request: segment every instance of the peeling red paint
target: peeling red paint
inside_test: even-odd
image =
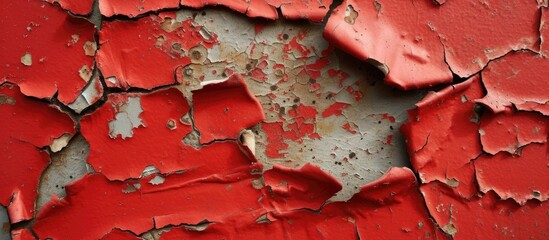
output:
[[[322,117],[326,118],[333,115],[338,116],[339,116],[342,114],[342,110],[349,106],[350,105],[346,103],[336,102],[330,106],[325,110],[322,113]]]
[[[225,82],[208,84],[199,90],[193,91],[194,117],[195,125],[200,134],[200,143],[207,143],[215,140],[231,138],[235,139],[243,129],[251,127],[265,119],[261,105],[249,91],[243,79],[240,75],[236,74],[229,77]]]
[[[476,100],[483,95],[478,75],[462,83],[447,87],[439,92],[433,92],[427,95],[423,100],[416,104],[417,108],[409,111],[409,123],[405,124],[400,128],[405,137],[413,167],[419,174],[422,181],[426,183],[437,180],[453,186],[463,196],[470,196],[477,192],[474,180],[474,168],[471,160],[479,156],[481,152],[481,147],[474,109]]]
[[[319,1],[311,0],[231,0],[226,1],[212,0],[190,1],[185,0],[181,0],[181,5],[196,8],[201,8],[205,6],[212,5],[214,6],[219,5],[225,6],[235,11],[245,14],[250,17],[261,17],[269,19],[278,19],[278,14],[275,8],[280,8],[283,16],[289,19],[308,19],[315,22],[321,22],[328,11],[332,1],[330,0]]]
[[[98,239],[115,228],[130,230],[136,234],[140,234],[155,227],[160,228],[170,225],[177,225],[182,223],[197,224],[205,220],[209,221],[218,222],[231,215],[249,212],[260,207],[257,200],[260,196],[260,192],[252,187],[251,181],[254,175],[249,173],[262,167],[251,159],[248,163],[243,163],[239,167],[231,169],[224,173],[216,172],[202,178],[191,178],[185,173],[164,176],[165,180],[161,185],[153,185],[148,182],[155,176],[122,182],[111,182],[100,174],[87,175],[66,188],[67,196],[62,199],[52,199],[39,213],[33,228],[40,238],[69,239]],[[123,192],[131,185],[135,186],[139,184],[134,192]],[[209,165],[221,164],[223,161],[211,159]],[[82,235],[81,226],[86,226],[86,234]],[[64,226],[64,231],[56,231],[57,226]]]
[[[40,176],[49,161],[49,155],[40,149],[51,144],[53,140],[67,133],[72,135],[75,131],[73,122],[69,116],[63,113],[56,108],[44,103],[24,96],[20,91],[18,87],[10,84],[2,84],[0,88],[0,121],[0,161],[2,165],[0,172],[0,205],[7,206],[10,221],[14,223],[33,218],[34,212],[34,202],[37,195],[37,189]]]
[[[493,155],[503,151],[513,154],[522,147],[531,143],[543,143],[547,142],[549,123],[549,118],[534,112],[507,112],[496,114],[485,112],[481,119],[479,132],[483,150]]]
[[[508,108],[514,107],[519,110],[530,111],[536,111],[549,116],[549,94],[549,82],[545,80],[549,73],[549,68],[547,68],[549,61],[544,57],[532,52],[523,51],[508,54],[503,57],[491,62],[482,73],[483,83],[487,91],[487,95],[478,101],[487,106],[494,112],[501,112]]]
[[[123,231],[119,229],[113,229],[113,230],[101,238],[99,239],[102,240],[138,240],[142,239],[127,231]]]
[[[387,83],[405,89],[426,87],[441,83],[449,83],[452,79],[452,72],[462,77],[468,77],[483,69],[488,61],[500,57],[512,50],[527,49],[538,50],[537,46],[539,35],[538,29],[539,11],[535,1],[515,1],[511,2],[489,1],[480,2],[472,0],[466,1],[451,1],[442,5],[429,1],[406,1],[384,0],[366,1],[346,0],[333,11],[326,26],[324,36],[334,45],[350,53],[361,60],[373,59],[386,65],[389,69],[386,79]]]
[[[326,204],[319,213],[302,210],[298,210],[282,213],[273,212],[266,215],[260,224],[253,219],[239,216],[225,224],[217,223],[211,224],[205,229],[201,231],[194,231],[183,227],[173,228],[160,236],[162,240],[189,238],[198,239],[209,239],[222,237],[229,238],[236,237],[244,239],[255,239],[259,237],[267,237],[271,239],[380,239],[390,236],[398,239],[423,238],[445,239],[445,235],[438,231],[429,216],[417,187],[417,182],[412,172],[405,168],[392,168],[380,179],[362,187],[360,192],[347,202],[336,202]]]
[[[35,0],[5,2],[0,10],[2,18],[2,37],[0,37],[0,66],[1,78],[0,83],[9,82],[17,84],[25,95],[40,98],[51,98],[57,93],[57,97],[64,105],[73,102],[90,79],[78,74],[81,69],[92,70],[94,66],[93,57],[85,54],[84,46],[88,42],[94,42],[94,26],[87,20],[70,16],[58,6],[53,6],[46,2]]]
[[[67,10],[74,14],[79,15],[87,15],[91,13],[93,5],[94,0],[81,0],[77,1],[65,0],[47,0],[47,2],[54,3],[58,3],[62,8]]]
[[[36,239],[28,229],[18,229],[16,230],[12,230],[11,233],[11,240],[34,240]]]
[[[175,8],[179,7],[179,0],[126,0],[122,1],[110,0],[99,0],[99,7],[101,14],[107,17],[111,17],[117,15],[124,15],[130,17],[136,17],[152,11],[161,10],[159,9]]]
[[[545,144],[536,144],[532,143],[520,149],[520,155],[514,155],[504,152],[499,153],[493,156],[484,155],[475,160],[476,177],[481,191],[486,192],[492,190],[496,193],[503,199],[511,198],[521,204],[525,204],[527,200],[534,199],[545,201],[549,198],[549,174],[547,174],[547,169],[549,165],[549,145]]]
[[[549,210],[549,205],[534,201],[528,201],[523,207],[511,200],[500,200],[495,193],[491,191],[482,196],[474,196],[469,200],[461,198],[456,191],[438,182],[433,182],[420,187],[424,196],[429,211],[441,228],[446,232],[452,235],[454,239],[546,239],[549,235],[547,228],[549,221],[546,215]]]
[[[272,209],[278,212],[288,211],[305,208],[312,210],[319,210],[324,203],[342,189],[341,183],[332,176],[323,171],[319,167],[309,164],[307,164],[299,169],[289,168],[275,165],[274,167],[263,174],[265,183],[268,186],[266,195],[269,196],[267,205],[267,209]]]
[[[97,54],[97,64],[105,77],[107,86],[125,89],[132,87],[147,89],[177,83],[179,78],[174,78],[177,67],[188,65],[193,61],[200,61],[205,59],[207,52],[191,51],[194,47],[202,46],[210,49],[216,42],[216,35],[195,24],[192,19],[186,19],[181,22],[176,21],[175,13],[169,12],[156,15],[152,15],[133,21],[119,21],[105,22],[99,34],[100,43],[101,47]]]

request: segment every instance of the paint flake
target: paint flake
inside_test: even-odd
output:
[[[0,73],[0,83],[7,82],[17,84],[25,95],[40,98],[51,98],[57,93],[57,98],[64,104],[68,104],[74,101],[85,86],[88,79],[80,79],[78,71],[83,65],[93,66],[93,56],[87,56],[81,51],[85,41],[94,41],[95,28],[91,23],[84,19],[77,18],[69,15],[59,7],[42,1],[30,0],[27,1],[18,1],[6,2],[0,10],[0,15],[5,17],[6,21],[3,25],[0,41]],[[79,36],[79,40],[70,46],[66,46],[66,40],[71,41],[74,34]]]
[[[549,75],[549,68],[546,67],[549,63],[548,59],[535,53],[524,51],[510,53],[500,58],[491,62],[482,73],[483,83],[487,91],[487,96],[477,101],[487,106],[493,111],[498,113],[513,107],[525,111],[536,111],[549,116],[549,95],[545,93],[549,92],[549,84],[546,80],[545,76]]]
[[[481,132],[480,137],[483,150],[488,153],[494,155],[501,151],[507,152],[514,155],[522,147],[532,143],[543,143],[547,142],[549,123],[549,119],[543,115],[533,112],[507,112],[496,114],[489,112],[485,112],[481,118],[479,132]]]
[[[475,116],[475,104],[474,100],[479,98],[483,95],[478,74],[465,82],[447,87],[441,91],[428,94],[423,100],[416,104],[417,108],[409,111],[409,123],[402,125],[401,130],[407,143],[412,165],[419,174],[422,182],[426,183],[437,180],[443,182],[452,179],[458,181],[456,190],[463,196],[471,196],[477,192],[474,180],[474,165],[470,162],[481,154],[481,148],[477,123],[471,121]],[[462,102],[462,96],[466,97],[467,101]]]
[[[549,163],[549,145],[532,143],[520,149],[520,155],[512,155],[506,152],[501,152],[493,156],[484,155],[475,160],[476,177],[481,191],[485,193],[492,190],[503,199],[512,199],[523,205],[530,199],[537,199],[543,202],[549,199],[549,174],[547,174]]]
[[[474,0],[448,2],[441,6],[429,1],[414,2],[410,1],[386,0],[366,1],[346,0],[332,12],[325,29],[324,36],[330,42],[361,60],[373,59],[386,65],[389,69],[385,82],[403,89],[409,89],[427,87],[442,83],[449,83],[452,79],[452,72],[461,77],[469,77],[483,69],[489,61],[500,57],[513,50],[527,49],[538,50],[538,32],[539,12],[537,4],[533,1],[518,1],[510,2],[488,1],[479,2]],[[348,23],[348,9],[352,8],[358,15],[352,24]],[[486,26],[499,31],[487,31]],[[449,21],[449,19],[461,19],[458,21]]]
[[[17,86],[10,84],[1,84],[0,89],[0,95],[12,100],[12,104],[0,104],[0,146],[0,161],[2,165],[0,177],[0,204],[7,206],[11,222],[15,223],[32,218],[34,213],[34,202],[37,195],[38,182],[41,174],[49,161],[48,153],[39,149],[52,144],[54,140],[59,138],[66,134],[74,135],[75,130],[74,123],[70,117],[54,107],[27,97],[22,94]]]
[[[202,89],[193,91],[193,104],[195,125],[201,136],[200,143],[207,143],[216,140],[227,139],[229,138],[234,139],[238,138],[239,134],[242,130],[253,126],[265,119],[262,107],[248,89],[243,79],[240,75],[232,75],[226,80],[219,83],[206,84]]]
[[[147,89],[178,83],[178,79],[174,78],[176,69],[180,66],[191,64],[191,59],[188,55],[191,48],[198,46],[203,46],[210,49],[216,41],[215,33],[209,39],[202,36],[200,32],[203,27],[195,25],[192,19],[186,19],[176,22],[180,24],[172,31],[167,31],[162,28],[162,23],[168,21],[175,21],[176,17],[174,12],[168,12],[157,15],[152,15],[133,21],[124,21],[116,20],[104,23],[99,33],[100,45],[97,55],[97,65],[107,80],[106,86],[127,89],[131,87]],[[158,42],[158,38],[163,40]]]

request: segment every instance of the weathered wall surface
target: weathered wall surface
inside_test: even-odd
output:
[[[22,0],[3,3],[1,11],[0,98],[0,201],[1,239],[234,239],[267,237],[281,239],[549,239],[549,161],[548,130],[549,12],[546,1],[364,1],[254,0],[250,1],[108,0]]]

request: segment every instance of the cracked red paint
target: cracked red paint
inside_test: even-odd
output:
[[[201,8],[209,5],[213,6],[220,5],[225,6],[235,11],[245,14],[250,17],[261,17],[269,19],[278,19],[278,14],[276,8],[280,8],[282,15],[286,18],[295,20],[298,19],[308,19],[315,22],[321,22],[328,11],[333,0],[315,1],[317,0],[224,0],[205,0],[195,1],[181,0],[181,5],[196,8]]]
[[[275,165],[272,169],[267,171],[263,174],[265,183],[268,186],[266,195],[269,196],[267,205],[267,209],[272,209],[278,212],[288,211],[305,208],[312,210],[320,210],[321,206],[331,197],[341,190],[342,186],[340,182],[332,176],[323,171],[319,167],[309,164],[305,164],[302,168],[298,169],[289,168]]]
[[[35,238],[32,234],[28,229],[19,229],[11,231],[11,240],[35,240]]]
[[[91,13],[93,5],[94,0],[80,0],[76,1],[66,0],[46,0],[47,2],[54,3],[58,3],[62,8],[67,10],[74,14],[79,15],[87,15]]]
[[[193,111],[194,123],[197,129],[200,133],[200,143],[207,143],[215,140],[232,138],[235,139],[243,129],[252,127],[261,121],[265,119],[261,105],[249,91],[243,79],[240,75],[236,74],[230,77],[226,80],[220,83],[213,83],[205,85],[202,89],[193,91]]]
[[[37,189],[40,176],[49,161],[49,156],[47,152],[39,149],[49,146],[55,139],[66,133],[73,135],[75,131],[73,122],[69,116],[61,112],[56,108],[42,102],[31,99],[21,94],[18,87],[10,84],[2,84],[0,88],[0,130],[0,161],[3,166],[0,170],[0,204],[7,207],[11,223],[15,223],[32,218],[34,214],[34,202],[37,195]]]
[[[90,79],[79,73],[79,71],[91,71],[94,66],[93,51],[91,56],[86,55],[84,48],[87,42],[94,42],[94,26],[85,19],[73,17],[57,6],[53,6],[46,2],[35,0],[7,1],[0,10],[2,18],[2,37],[0,37],[0,66],[1,78],[0,83],[9,82],[17,84],[25,95],[40,98],[51,98],[57,93],[57,97],[62,103],[67,105],[75,100]]]
[[[405,124],[400,128],[405,137],[413,167],[419,174],[422,181],[426,183],[437,180],[454,187],[463,196],[470,196],[477,192],[474,180],[474,167],[471,161],[480,155],[481,151],[476,115],[474,111],[475,101],[483,95],[478,75],[462,83],[450,86],[438,92],[433,92],[427,95],[423,100],[416,104],[417,108],[409,111],[409,123]]]
[[[531,143],[543,143],[547,142],[549,123],[549,119],[540,114],[533,112],[506,112],[498,114],[494,114],[486,111],[481,118],[479,132],[483,150],[493,155],[503,151],[513,154],[522,147]]]
[[[1,41],[5,53],[0,59],[4,74],[0,88],[0,133],[0,160],[7,163],[0,178],[0,204],[6,205],[11,223],[33,219],[11,230],[13,239],[34,239],[31,227],[40,238],[71,239],[144,239],[146,231],[156,239],[204,238],[287,239],[449,238],[443,231],[457,239],[549,238],[547,213],[549,150],[547,143],[548,87],[546,81],[549,40],[547,1],[447,1],[345,0],[330,16],[324,34],[329,43],[386,70],[386,82],[405,90],[462,80],[452,77],[471,78],[425,97],[409,114],[409,123],[400,128],[407,139],[411,162],[424,184],[420,186],[409,168],[392,168],[381,178],[366,185],[347,202],[329,202],[343,188],[341,183],[318,167],[306,163],[300,170],[276,165],[265,173],[249,145],[238,142],[241,131],[263,121],[259,135],[268,158],[285,158],[289,151],[314,151],[299,144],[321,138],[330,127],[363,137],[365,128],[351,120],[355,106],[365,97],[361,89],[367,86],[334,67],[342,59],[330,58],[333,47],[312,45],[307,32],[290,28],[272,35],[273,43],[252,41],[248,50],[239,52],[254,63],[244,73],[267,91],[258,96],[270,99],[267,116],[238,73],[238,63],[216,56],[224,66],[210,75],[231,76],[226,81],[213,81],[192,67],[216,64],[207,54],[222,55],[225,51],[216,34],[194,22],[204,22],[207,12],[164,12],[144,15],[164,9],[221,5],[253,17],[278,18],[277,7],[285,18],[321,22],[333,1],[294,0],[204,1],[98,0],[103,20],[97,61],[102,75],[94,74],[93,61],[97,46],[93,40],[94,28],[87,21],[67,15],[66,10],[78,15],[90,15],[92,1],[45,0],[51,3],[30,0],[4,3],[4,24],[9,25]],[[81,119],[81,132],[92,146],[88,161],[95,170],[67,187],[67,197],[59,199],[55,196],[33,220],[37,183],[50,158],[45,148],[64,133],[75,134],[74,123],[68,116],[42,102],[24,96],[51,98],[56,94],[60,102],[79,112],[103,97],[102,80],[108,86],[106,103]],[[360,116],[389,121],[391,130],[399,117],[381,113]],[[339,82],[339,89],[321,82],[328,76]],[[380,136],[379,143],[393,144],[393,134]],[[257,23],[254,36],[269,28],[267,23]],[[288,92],[277,91],[278,86],[295,82]],[[258,48],[270,47],[283,46],[280,54]],[[180,89],[155,89],[176,83]],[[117,92],[135,88],[143,93]],[[354,151],[340,161],[351,161]],[[308,100],[300,91],[312,94]],[[274,70],[277,80],[269,79]],[[186,77],[199,81],[190,83]]]
[[[111,17],[117,15],[124,15],[130,17],[136,17],[152,11],[154,11],[162,9],[175,8],[179,7],[179,0],[126,0],[122,1],[110,0],[99,0],[99,9],[102,15],[107,17]]]
[[[283,213],[271,212],[265,216],[261,223],[256,223],[255,219],[238,216],[224,224],[219,223],[210,224],[204,231],[194,231],[183,227],[173,228],[160,236],[162,240],[189,238],[198,239],[209,239],[223,237],[237,237],[243,239],[255,239],[262,236],[271,239],[352,239],[381,239],[390,236],[397,239],[420,238],[446,238],[436,229],[423,204],[423,200],[418,190],[417,182],[412,172],[405,168],[391,168],[382,178],[362,187],[360,192],[347,202],[337,202],[325,204],[319,213],[298,209]],[[323,184],[318,184],[319,188]]]
[[[366,1],[346,0],[333,11],[326,26],[324,35],[333,45],[347,51],[361,60],[373,59],[386,65],[389,69],[386,79],[387,83],[405,89],[426,87],[441,83],[449,83],[452,79],[452,72],[461,77],[468,77],[483,69],[488,61],[504,55],[511,50],[526,49],[538,50],[538,38],[539,10],[535,1],[515,1],[511,2],[491,1],[478,2],[474,0],[462,1],[451,1],[439,6],[432,1],[410,1],[384,0]]]
[[[549,198],[549,174],[547,174],[547,169],[549,165],[549,145],[545,144],[536,144],[532,143],[520,149],[520,155],[514,155],[504,152],[499,153],[493,156],[484,155],[475,160],[476,177],[481,191],[486,192],[492,190],[496,193],[503,199],[511,198],[521,204],[525,204],[527,200],[534,199],[545,201]]]
[[[165,180],[161,185],[155,185],[148,183],[154,176],[123,182],[111,182],[100,174],[87,175],[66,188],[67,196],[61,200],[54,199],[44,206],[38,215],[33,229],[40,238],[69,239],[98,239],[115,228],[130,230],[136,234],[140,234],[150,229],[185,223],[190,224],[197,224],[203,221],[209,221],[218,222],[229,216],[239,213],[245,213],[260,207],[257,200],[260,196],[260,192],[252,187],[253,170],[260,170],[262,166],[251,159],[246,163],[241,163],[238,168],[228,169],[226,173],[215,172],[201,178],[192,178],[185,173],[175,174],[164,176]],[[224,159],[215,159],[211,158],[207,165],[223,164]],[[129,185],[137,186],[134,192],[125,192]],[[82,236],[82,229],[78,226],[86,226],[86,234]],[[64,226],[64,231],[56,231],[57,226]],[[96,189],[102,189],[99,195]]]
[[[119,229],[113,229],[112,231],[100,238],[100,240],[138,240],[142,239],[127,231],[123,231]]]
[[[439,182],[432,182],[421,186],[421,190],[425,198],[425,201],[431,214],[444,231],[452,235],[454,239],[547,239],[549,236],[547,229],[547,213],[549,210],[549,205],[547,204],[534,201],[529,201],[523,206],[518,205],[517,203],[511,200],[500,200],[495,193],[491,191],[482,196],[474,196],[469,200],[461,198],[457,192],[444,185]]]
[[[522,51],[508,54],[501,58],[491,62],[482,73],[483,83],[487,91],[487,96],[477,101],[487,106],[494,112],[501,112],[509,108],[514,107],[519,110],[530,111],[537,111],[545,115],[549,115],[549,94],[549,83],[546,78],[549,74],[549,68],[547,68],[549,61],[545,57],[538,54],[526,51]]]
[[[105,77],[107,86],[127,89],[131,87],[147,89],[178,83],[179,78],[175,78],[175,72],[178,67],[187,65],[194,61],[205,59],[205,53],[193,48],[200,46],[211,48],[216,41],[216,35],[195,24],[192,19],[186,19],[182,21],[176,21],[176,15],[172,12],[156,14],[133,21],[123,21],[117,20],[110,22],[105,22],[99,32],[100,48],[97,54],[97,62],[99,68]]]

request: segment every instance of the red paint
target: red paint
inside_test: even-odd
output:
[[[495,193],[490,191],[484,195],[479,195],[472,196],[470,200],[461,198],[457,192],[438,182],[433,182],[420,187],[424,197],[429,211],[439,225],[444,228],[452,226],[457,230],[452,238],[457,240],[464,239],[546,239],[548,236],[547,228],[549,221],[546,214],[549,210],[549,205],[535,201],[528,201],[523,207],[511,200],[500,200]]]
[[[547,169],[549,165],[549,145],[545,144],[536,144],[532,143],[520,149],[520,155],[512,155],[506,152],[501,152],[493,156],[484,155],[475,160],[476,176],[481,191],[486,192],[493,190],[503,199],[511,198],[521,204],[525,204],[527,200],[534,199],[545,201],[549,198],[549,174],[547,174]]]
[[[329,198],[333,196],[342,189],[341,183],[335,178],[322,170],[318,167],[308,163],[299,169],[294,169],[276,165],[270,170],[266,171],[263,175],[265,183],[268,187],[264,189],[265,195],[269,198],[263,198],[265,207],[271,211],[282,212],[295,210],[304,208],[315,211],[320,209]]]
[[[91,13],[93,5],[94,0],[82,0],[78,1],[62,0],[47,0],[47,2],[54,3],[58,3],[64,9],[68,10],[72,13],[78,15],[87,15]]]
[[[169,8],[179,8],[179,0],[126,0],[122,1],[110,0],[99,0],[99,9],[102,15],[109,17],[120,15],[124,15],[130,17],[136,17],[147,13],[153,11]]]
[[[230,138],[235,139],[239,137],[239,134],[243,129],[251,127],[265,119],[262,107],[255,97],[249,91],[243,79],[240,75],[236,74],[230,77],[224,82],[206,85],[202,90],[193,91],[194,117],[195,125],[201,135],[200,142],[207,143],[215,140],[226,139]]]
[[[113,229],[112,231],[103,236],[100,240],[139,240],[143,239],[136,236],[132,233],[127,231],[123,231],[119,229]]]
[[[501,112],[508,108],[515,107],[519,110],[530,111],[536,111],[549,116],[549,93],[549,84],[545,76],[549,75],[548,60],[544,57],[534,53],[524,51],[522,52],[510,53],[501,58],[491,62],[482,73],[483,83],[487,91],[487,95],[478,101],[487,106],[494,112]]]
[[[252,187],[251,181],[254,177],[250,172],[254,169],[261,169],[260,164],[255,164],[252,158],[246,163],[242,162],[237,168],[229,168],[225,173],[213,172],[202,178],[189,177],[186,173],[174,174],[165,177],[165,182],[159,185],[154,185],[147,183],[153,176],[125,182],[111,182],[100,174],[87,175],[66,188],[67,196],[62,199],[54,199],[44,206],[43,210],[39,213],[33,228],[40,238],[69,239],[98,239],[115,228],[130,230],[134,233],[139,234],[155,227],[160,228],[170,225],[177,225],[182,223],[195,224],[205,220],[218,222],[229,216],[236,214],[245,214],[260,207],[258,201],[261,192]],[[128,193],[122,192],[131,184],[140,184],[140,189],[134,192]],[[208,165],[224,164],[222,160],[209,159]],[[63,231],[58,231],[58,226],[63,226]]]
[[[152,15],[133,21],[119,21],[105,22],[99,34],[99,40],[101,47],[97,55],[97,64],[105,78],[106,86],[127,89],[131,87],[150,89],[161,86],[177,83],[181,79],[173,77],[177,68],[191,63],[192,54],[188,51],[194,47],[202,45],[207,48],[212,47],[217,38],[214,33],[209,40],[200,34],[201,26],[194,26],[193,20],[188,19],[180,23],[175,22],[175,13],[170,12],[157,15]],[[162,22],[170,27],[162,28]]]
[[[437,180],[445,183],[453,180],[457,181],[456,190],[463,196],[471,196],[477,192],[474,180],[474,169],[471,160],[476,158],[481,152],[481,147],[478,132],[478,126],[473,120],[475,116],[474,108],[475,100],[483,95],[478,75],[462,83],[447,87],[439,92],[432,92],[417,104],[415,109],[409,110],[409,123],[402,125],[401,130],[406,140],[413,167],[419,174],[422,181],[426,183]]]
[[[289,145],[284,141],[283,133],[284,131],[282,122],[276,122],[272,123],[264,122],[261,125],[263,131],[266,133],[267,137],[266,142],[267,142],[265,152],[266,156],[270,158],[280,158],[285,156],[286,153],[280,152],[287,149]]]
[[[449,1],[442,6],[432,1],[410,1],[384,0],[368,1],[346,0],[332,12],[325,29],[324,36],[329,42],[353,55],[361,60],[374,59],[388,66],[389,72],[385,79],[386,83],[405,89],[420,88],[442,83],[449,83],[452,79],[452,72],[462,77],[468,77],[478,72],[491,60],[502,56],[511,50],[526,49],[537,50],[539,14],[538,6],[535,1],[516,1],[512,2],[490,1],[479,2],[474,0],[462,1]],[[354,22],[350,16],[346,18],[346,13],[352,12],[358,14]]]
[[[264,222],[255,223],[259,216],[252,218],[248,215],[234,217],[223,223],[211,223],[204,231],[195,231],[181,227],[173,228],[161,235],[161,240],[182,239],[190,238],[198,239],[234,238],[245,239],[267,238],[272,239],[357,239],[382,239],[390,236],[396,239],[422,238],[447,239],[435,227],[428,214],[418,189],[417,183],[413,174],[408,168],[392,168],[382,178],[362,187],[360,192],[356,194],[349,201],[329,203],[322,207],[321,212],[312,212],[300,209],[282,213],[272,212],[266,215]],[[323,184],[318,184],[319,188]]]
[[[10,84],[2,84],[0,88],[0,99],[4,102],[0,104],[0,153],[0,161],[2,165],[0,173],[0,204],[7,207],[11,223],[15,223],[32,218],[34,214],[34,204],[37,193],[38,183],[42,172],[49,162],[48,152],[39,150],[51,144],[53,140],[60,137],[65,133],[74,134],[75,128],[72,119],[67,115],[51,105],[26,97],[20,92],[18,87]]]
[[[488,111],[483,114],[481,119],[479,132],[483,150],[488,153],[493,154],[503,151],[513,154],[520,148],[531,143],[543,143],[547,142],[549,123],[549,119],[543,115],[533,112],[507,112],[495,114]]]
[[[352,129],[351,130],[351,126],[350,123],[346,123],[341,127],[344,129],[348,132],[352,134],[356,134],[358,132],[356,131]]]
[[[11,240],[36,240],[36,239],[28,229],[24,228],[22,229],[12,230],[11,233]]]
[[[326,118],[333,115],[338,116],[340,116],[341,115],[343,110],[349,106],[350,105],[346,103],[336,102],[335,103],[331,105],[326,109],[322,112],[322,117],[325,118]]]
[[[93,70],[94,57],[85,55],[83,48],[84,44],[88,41],[94,42],[94,26],[87,20],[70,16],[61,8],[42,1],[34,0],[12,1],[4,3],[0,11],[3,21],[2,34],[0,41],[0,83],[9,82],[17,84],[25,95],[40,98],[51,98],[57,93],[57,97],[62,103],[67,105],[75,100],[89,79],[82,79],[79,75],[79,71],[84,65]],[[20,59],[28,53],[32,62],[31,66],[24,65]]]

